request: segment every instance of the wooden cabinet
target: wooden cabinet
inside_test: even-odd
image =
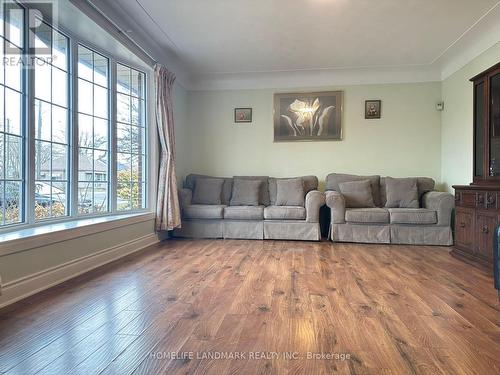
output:
[[[471,79],[473,83],[473,132],[474,136],[473,167],[473,182],[469,185],[452,186],[455,190],[455,246],[451,254],[491,267],[493,262],[493,235],[496,226],[500,224],[500,62],[494,66]]]
[[[493,258],[493,235],[496,226],[500,224],[500,203],[497,197],[500,197],[500,187],[496,188],[492,186],[463,185],[465,186],[454,186],[455,192],[455,202],[456,206],[455,215],[455,245],[452,254],[471,260],[488,267],[492,266]]]

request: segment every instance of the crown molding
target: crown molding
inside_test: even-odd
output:
[[[401,66],[397,67],[373,67],[310,70],[260,72],[208,74],[193,76],[191,90],[225,90],[248,89],[290,88],[301,87],[324,87],[336,85],[377,84],[440,81],[440,70],[430,66]]]
[[[444,80],[460,69],[487,50],[500,42],[500,1],[496,5],[470,28],[435,60],[432,64],[440,66],[441,71],[441,80]]]

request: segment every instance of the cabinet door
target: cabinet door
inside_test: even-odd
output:
[[[456,212],[455,223],[455,235],[456,245],[462,249],[462,250],[466,250],[472,254],[474,249],[473,250],[474,240],[474,211],[470,210],[462,209],[457,208]]]
[[[492,261],[493,257],[493,237],[495,228],[497,224],[497,216],[495,213],[491,213],[482,211],[478,211],[476,214],[476,247],[475,249],[478,256],[485,259]]]

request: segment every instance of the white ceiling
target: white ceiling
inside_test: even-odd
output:
[[[407,67],[431,66],[491,12],[498,16],[499,0],[259,0],[183,0],[179,1],[139,0],[101,0],[95,4],[106,2],[115,15],[119,17],[129,30],[132,39],[137,32],[163,50],[175,55],[189,74],[197,76],[224,74],[239,74],[300,71],[316,71],[336,69]]]

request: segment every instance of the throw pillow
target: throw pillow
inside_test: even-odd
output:
[[[304,186],[302,178],[294,178],[292,179],[280,179],[276,180],[277,193],[276,196],[276,206],[304,206]]]
[[[342,195],[344,196],[347,209],[348,208],[368,208],[375,207],[372,192],[371,184],[370,180],[362,180],[360,181],[343,182],[339,184],[339,188]]]
[[[419,208],[417,181],[417,178],[398,178],[386,177],[386,187],[387,201],[385,207],[392,208]]]
[[[192,204],[221,205],[221,198],[222,188],[224,181],[223,179],[211,178],[200,178],[196,180],[193,195]]]
[[[262,183],[263,182],[259,180],[239,179],[235,178],[233,183],[232,194],[230,202],[230,206],[259,206],[259,194]]]

